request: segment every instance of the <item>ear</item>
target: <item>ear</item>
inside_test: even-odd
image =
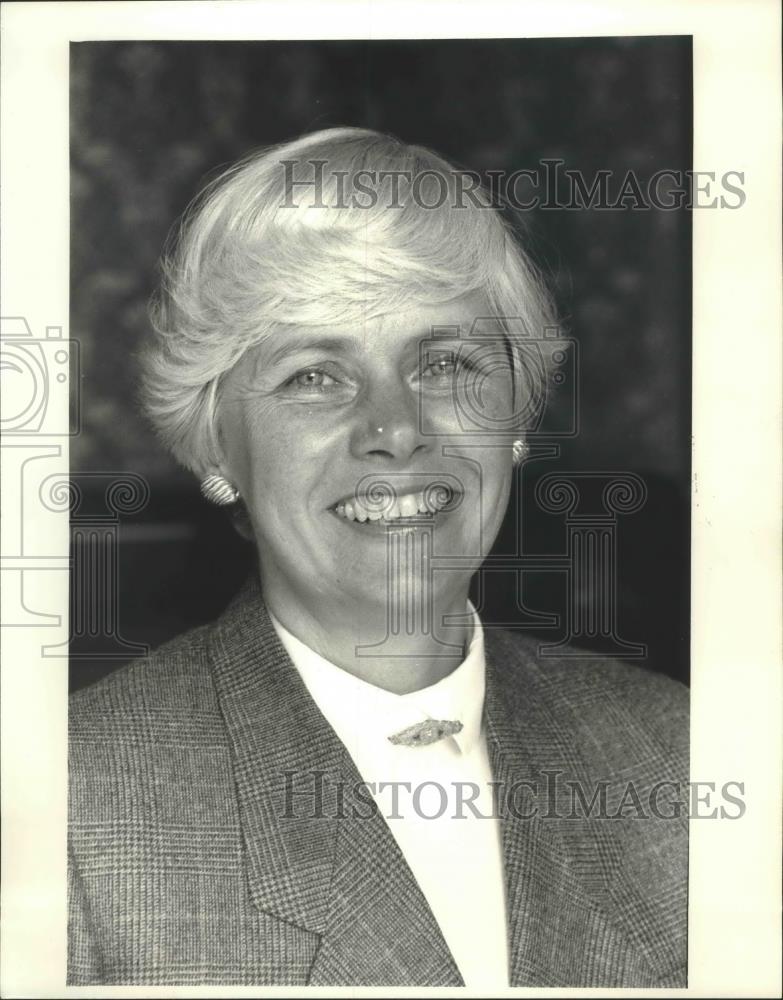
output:
[[[204,451],[203,458],[193,470],[202,484],[207,477],[220,477],[233,487],[237,488],[235,477],[229,466],[224,445],[224,437],[219,422],[215,421],[211,433],[208,437]]]
[[[235,486],[235,480],[228,462],[225,431],[220,416],[219,401],[216,388],[211,403],[209,425],[205,442],[206,447],[205,458],[207,463],[202,471],[202,478],[208,474],[220,475]]]
[[[255,537],[253,532],[252,525],[245,503],[240,499],[230,509],[233,527],[242,538],[251,543],[255,543]]]

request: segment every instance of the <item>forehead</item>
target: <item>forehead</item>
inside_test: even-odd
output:
[[[339,352],[405,351],[415,347],[432,336],[465,339],[469,337],[475,321],[489,315],[487,299],[483,293],[474,292],[444,303],[417,305],[405,310],[380,316],[320,326],[310,325],[293,325],[279,329],[258,346],[257,355],[266,364],[272,364],[298,351],[317,347]]]

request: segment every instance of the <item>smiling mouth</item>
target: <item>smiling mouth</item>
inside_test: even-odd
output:
[[[372,499],[360,495],[340,502],[331,509],[340,519],[373,527],[431,522],[443,511],[454,507],[455,496],[452,490],[441,488],[405,494],[397,497],[387,497],[382,505]]]

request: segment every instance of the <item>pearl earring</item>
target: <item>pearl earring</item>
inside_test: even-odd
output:
[[[517,439],[512,444],[512,458],[514,466],[518,466],[529,451],[528,445],[521,439]]]
[[[200,486],[202,495],[209,501],[219,506],[224,506],[234,504],[239,498],[239,492],[229,481],[219,474],[209,474],[202,479]]]

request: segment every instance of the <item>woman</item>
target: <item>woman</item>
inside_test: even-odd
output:
[[[686,697],[680,685],[636,668],[569,657],[537,663],[535,645],[517,635],[485,630],[468,600],[469,584],[497,535],[547,370],[535,343],[554,322],[546,294],[520,246],[485,194],[466,188],[464,175],[427,150],[360,129],[332,129],[253,155],[209,186],[189,213],[165,262],[164,287],[153,314],[158,338],[145,364],[146,407],[167,447],[200,478],[206,499],[229,507],[258,552],[258,571],[222,616],[75,696],[71,708],[70,983],[231,983],[265,985],[671,986],[684,984],[687,839],[676,801],[641,818],[624,811],[629,780],[637,793],[687,781]]]

